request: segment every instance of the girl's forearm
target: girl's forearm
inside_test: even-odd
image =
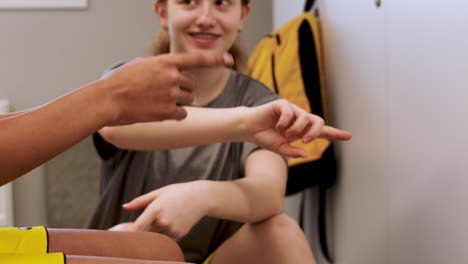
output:
[[[203,192],[205,200],[208,206],[207,215],[216,218],[227,219],[240,222],[249,223],[255,223],[282,212],[287,174],[287,168],[286,163],[282,157],[267,150],[257,150],[249,156],[246,165],[246,176],[240,179],[232,181],[204,181],[204,188]]]
[[[215,218],[225,219],[245,223],[253,223],[261,221],[273,215],[278,214],[282,211],[282,202],[273,202],[275,199],[267,201],[267,200],[261,197],[261,194],[255,192],[259,191],[247,182],[240,180],[237,181],[225,181],[221,182],[217,181],[213,181],[207,182],[205,188],[210,189],[205,193],[211,197],[209,204],[208,212],[207,216]]]
[[[243,107],[220,109],[214,109],[191,107],[187,107],[188,117],[181,121],[174,121],[170,120],[161,122],[141,123],[127,126],[113,127],[106,127],[98,131],[106,140],[120,148],[136,150],[155,150],[170,149],[184,147],[207,144],[217,142],[238,142],[251,140],[248,136],[246,131],[244,119],[249,112],[249,108]]]

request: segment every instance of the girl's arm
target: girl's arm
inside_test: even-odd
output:
[[[193,107],[186,107],[187,113],[187,118],[181,121],[168,120],[160,122],[139,123],[125,126],[111,127],[105,127],[98,131],[108,142],[122,149],[143,150],[153,150],[170,149],[218,142],[239,141],[247,137],[246,128],[243,121],[249,110],[245,107],[218,109],[213,109]]]
[[[188,115],[186,119],[179,121],[170,121],[134,124],[129,126],[107,127],[100,130],[100,134],[109,142],[122,149],[143,150],[155,150],[168,149],[221,142],[238,142],[242,141],[254,143],[262,147],[288,156],[299,157],[306,155],[304,151],[289,144],[293,141],[301,138],[306,144],[318,137],[324,137],[341,140],[348,140],[352,137],[349,132],[322,125],[323,121],[320,117],[309,114],[296,106],[284,100],[277,100],[261,106],[249,108],[243,107],[219,109],[207,108],[186,107]]]
[[[284,158],[275,153],[265,150],[258,150],[249,155],[246,162],[245,173],[245,177],[234,181],[206,181],[204,188],[202,193],[206,193],[206,201],[208,206],[207,215],[212,217],[237,221],[247,223],[255,223],[282,212],[287,178],[287,164]]]
[[[308,142],[319,136],[346,140],[351,138],[351,133],[324,126],[321,118],[309,114],[281,99],[262,106],[250,108],[220,109],[188,109],[188,118],[180,122],[165,122],[158,124],[139,124],[137,130],[130,127],[118,136],[126,139],[120,142],[122,147],[128,147],[136,142],[141,149],[150,149],[163,146],[170,147],[217,142],[228,140],[250,141],[263,148],[250,154],[246,161],[244,178],[238,180],[222,182],[208,181],[196,181],[169,185],[143,195],[124,205],[124,209],[133,211],[146,208],[134,223],[126,223],[116,226],[112,230],[143,231],[153,231],[160,232],[175,238],[183,236],[205,215],[244,222],[257,222],[282,211],[287,174],[287,165],[283,157],[269,150],[292,156],[304,156],[306,152],[289,144],[300,137],[304,142]],[[184,141],[176,141],[182,137]],[[164,143],[167,138],[172,139]],[[150,127],[154,129],[144,129]]]
[[[266,150],[257,150],[247,157],[244,178],[233,181],[209,181],[203,180],[169,185],[141,196],[124,205],[124,209],[132,211],[145,208],[144,212],[133,223],[125,223],[115,226],[110,230],[123,231],[152,231],[162,233],[175,238],[185,236],[193,226],[204,216],[231,220],[248,223],[255,223],[282,212],[283,201],[287,175],[287,168],[285,160],[277,154]]]

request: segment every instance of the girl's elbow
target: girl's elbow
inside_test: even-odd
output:
[[[269,216],[267,217],[269,217],[280,214],[283,212],[284,208],[284,199],[282,198],[280,199],[278,199],[278,201],[272,205],[271,212]]]
[[[111,127],[105,127],[98,130],[98,132],[106,141],[110,142],[112,141],[113,133],[114,135],[113,128]]]
[[[284,199],[279,199],[277,200],[279,201],[270,203],[269,206],[263,206],[264,210],[260,210],[251,213],[250,221],[247,222],[251,223],[257,223],[265,220],[273,216],[278,215],[283,213],[284,205]]]
[[[117,132],[115,127],[105,127],[101,129],[98,132],[107,142],[112,144],[117,147],[122,148],[121,144],[119,144],[119,142]]]

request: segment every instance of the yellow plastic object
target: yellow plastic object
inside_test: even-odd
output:
[[[65,264],[65,255],[62,253],[52,253],[50,254],[0,254],[0,263],[17,264]]]
[[[46,228],[42,226],[37,227],[33,227],[19,228],[14,227],[0,228],[0,254],[44,254],[48,252],[48,236]],[[0,262],[1,263],[8,263],[6,262]]]

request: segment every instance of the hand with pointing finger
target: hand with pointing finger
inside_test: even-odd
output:
[[[212,54],[195,53],[187,54],[167,54],[158,56],[139,58],[132,61],[116,69],[100,81],[103,89],[107,89],[110,96],[104,99],[114,111],[113,121],[108,126],[136,123],[137,122],[160,121],[170,119],[175,119],[180,120],[185,118],[187,114],[182,105],[191,105],[193,98],[191,92],[195,87],[195,81],[183,72],[192,68],[217,66],[224,65],[229,65],[233,63],[231,55],[225,54],[214,55]]]
[[[293,104],[285,100],[278,100],[259,106],[246,109],[250,112],[246,115],[245,123],[248,136],[248,141],[266,149],[271,150],[280,154],[293,157],[306,157],[307,153],[301,148],[291,145],[292,141],[301,140],[306,144],[317,138],[326,138],[345,141],[352,139],[352,134],[347,131],[324,125],[324,120],[318,116],[310,114]]]
[[[205,181],[194,181],[169,185],[138,197],[123,206],[125,210],[133,211],[145,208],[142,214],[133,222],[122,223],[111,228],[110,231],[149,231],[163,234],[173,238],[179,238],[187,234],[190,230],[201,218],[207,214],[209,201],[208,203],[203,190],[205,185]]]

